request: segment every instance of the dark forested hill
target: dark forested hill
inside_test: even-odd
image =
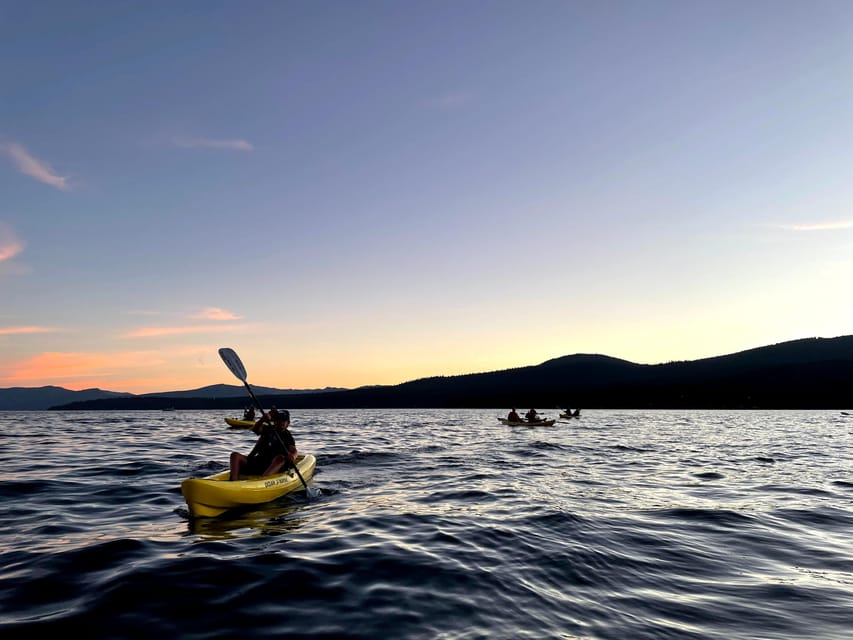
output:
[[[601,408],[853,408],[853,335],[835,338],[809,338],[762,347],[719,357],[652,365],[639,364],[602,355],[579,354],[560,357],[537,365],[492,372],[424,378],[390,386],[365,387],[349,390],[289,394],[257,393],[263,404],[292,408],[392,408],[396,407],[451,408],[535,407],[544,409],[560,406]],[[172,406],[176,408],[237,410],[247,403],[247,395],[235,398],[181,397],[160,398],[149,396],[77,402],[54,408],[69,409],[148,409]]]

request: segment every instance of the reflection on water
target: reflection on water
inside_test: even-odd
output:
[[[305,492],[296,492],[273,502],[244,509],[234,509],[216,518],[191,518],[185,509],[183,515],[188,518],[187,529],[188,534],[199,536],[201,540],[240,538],[262,535],[267,536],[283,535],[294,531],[304,524],[305,519],[299,515],[306,505]]]

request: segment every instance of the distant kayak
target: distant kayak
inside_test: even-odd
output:
[[[251,420],[246,420],[234,418],[230,418],[226,417],[224,420],[230,427],[237,428],[249,428],[254,427],[255,421]]]
[[[533,421],[528,421],[524,420],[520,421],[511,421],[505,418],[497,418],[501,423],[510,426],[553,426],[557,420],[553,419],[549,419]]]
[[[579,414],[571,413],[561,413],[559,416],[560,420],[561,419],[581,418]]]
[[[194,517],[216,517],[231,509],[266,503],[274,500],[294,491],[304,488],[299,476],[291,469],[286,472],[267,476],[250,476],[234,481],[229,480],[230,472],[226,471],[202,478],[189,478],[182,481],[181,489],[190,513]],[[312,477],[316,464],[316,458],[310,454],[297,456],[297,466],[302,477],[306,482]]]

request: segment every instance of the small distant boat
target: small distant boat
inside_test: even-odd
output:
[[[557,420],[554,419],[545,419],[533,421],[522,420],[520,421],[512,421],[505,418],[497,418],[501,423],[510,426],[526,426],[530,427],[537,426],[553,426]]]
[[[560,414],[558,418],[563,419],[580,418],[580,408],[578,408],[573,411],[569,409],[566,409],[565,412]]]
[[[227,417],[223,419],[230,427],[235,428],[252,428],[255,424],[255,420],[249,420],[234,418]]]
[[[175,411],[175,408],[173,407],[165,407],[167,408],[163,408],[162,411]]]

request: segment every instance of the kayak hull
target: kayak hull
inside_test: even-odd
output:
[[[202,478],[189,478],[182,481],[181,490],[191,515],[195,517],[216,517],[232,509],[270,502],[287,494],[304,488],[298,475],[291,468],[288,472],[266,476],[248,476],[236,481],[229,481],[230,472],[226,471]],[[297,467],[303,479],[307,482],[312,478],[316,464],[315,456],[307,454],[297,457]]]
[[[525,421],[511,421],[505,418],[499,418],[499,421],[503,424],[510,426],[526,426],[530,427],[537,426],[553,426],[557,420],[551,419],[535,421],[531,422]]]
[[[227,424],[231,427],[236,428],[249,428],[254,427],[255,421],[239,419],[235,418],[230,418],[226,417],[224,419]]]

